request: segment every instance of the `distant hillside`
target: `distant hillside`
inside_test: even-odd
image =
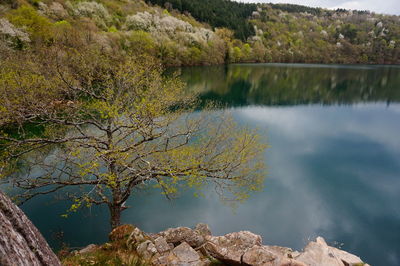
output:
[[[314,62],[337,63],[400,63],[400,17],[375,14],[367,11],[335,10],[330,10],[318,8],[312,8],[294,5],[274,4],[276,5],[265,4],[259,6],[259,11],[254,13],[250,21],[256,28],[256,39],[262,42],[269,51],[271,61],[290,62]]]
[[[271,62],[377,64],[400,64],[400,17],[371,13],[367,11],[332,10],[287,4],[247,4],[224,0],[101,0],[92,1],[69,0],[7,0],[0,3],[0,52],[35,50],[41,48],[47,49],[60,44],[76,48],[91,45],[101,46],[103,50],[118,54],[130,53],[135,54],[147,53],[157,57],[167,66],[193,65],[207,65],[244,62]]]

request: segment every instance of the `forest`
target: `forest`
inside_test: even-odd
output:
[[[234,31],[235,37],[244,41],[255,33],[253,27],[248,20],[252,13],[257,10],[256,4],[247,4],[230,1],[216,0],[172,0],[168,1],[164,0],[147,0],[147,2],[161,6],[163,6],[168,9],[176,9],[182,12],[189,12],[193,17],[202,22],[206,22],[214,27],[223,27],[228,28]]]
[[[202,65],[213,65],[227,63],[252,62],[338,63],[357,64],[398,64],[400,60],[400,16],[377,14],[367,11],[346,10],[342,9],[332,10],[285,4],[247,4],[230,1],[216,0],[207,2],[178,0],[164,1],[160,0],[138,1],[126,0],[122,1],[112,0],[84,1],[20,0],[6,2],[0,5],[0,45],[3,53],[33,51],[62,43],[76,47],[81,41],[85,42],[89,41],[97,46],[117,54],[148,54],[159,58],[165,66]]]

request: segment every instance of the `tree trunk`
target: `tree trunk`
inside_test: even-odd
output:
[[[30,266],[43,265],[56,266],[61,265],[59,260],[53,252],[46,241],[38,230],[21,210],[8,198],[0,192],[0,265],[9,266],[13,265]]]
[[[121,220],[122,206],[118,205],[110,205],[109,207],[111,219],[110,217],[111,227],[113,229],[121,225]]]

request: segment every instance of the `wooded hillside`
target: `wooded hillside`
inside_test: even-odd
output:
[[[60,44],[77,47],[86,41],[118,54],[149,54],[159,58],[166,66],[195,65],[206,65],[243,62],[271,62],[377,64],[400,64],[400,16],[375,14],[368,11],[332,10],[285,4],[247,4],[224,0],[127,0],[70,1],[60,0],[20,0],[4,2],[0,6],[0,45],[1,49],[19,51],[46,49]]]

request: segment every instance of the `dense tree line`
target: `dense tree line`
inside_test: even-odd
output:
[[[272,8],[288,12],[289,13],[295,13],[306,12],[315,15],[320,15],[322,11],[322,9],[320,8],[315,8],[306,6],[291,4],[273,4],[271,3],[270,5]]]
[[[248,21],[248,19],[257,8],[256,4],[248,4],[225,0],[147,0],[147,2],[161,6],[173,8],[183,12],[190,12],[191,15],[198,20],[209,24],[214,27],[225,27],[233,30],[237,39],[245,40],[254,34],[254,30],[252,26]]]
[[[303,63],[400,64],[400,21],[398,16],[374,14],[367,11],[331,10],[284,4],[248,4],[222,0],[170,0],[126,1],[108,0],[88,1],[53,1],[19,0],[12,3],[4,3],[0,7],[0,47],[23,50],[51,46],[60,40],[70,44],[79,43],[77,36],[83,36],[99,46],[116,54],[149,54],[159,58],[166,66],[197,65],[211,65],[227,63],[252,62],[292,62]]]

